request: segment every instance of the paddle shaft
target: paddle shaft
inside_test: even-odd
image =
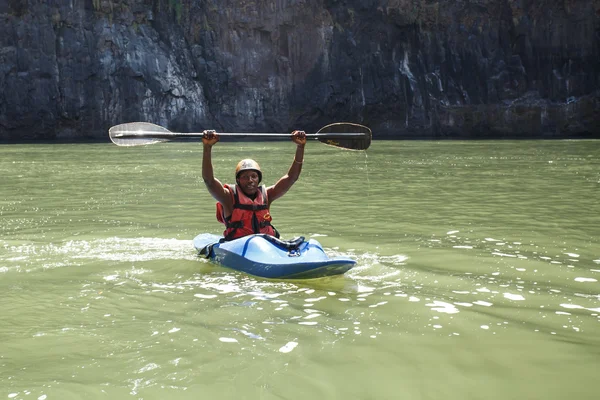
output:
[[[109,138],[116,144],[120,146],[137,146],[176,140],[183,140],[204,137],[204,132],[187,133],[177,132],[172,132],[162,126],[145,122],[133,122],[114,126],[109,129]],[[316,139],[328,145],[351,150],[366,150],[371,142],[372,134],[370,129],[362,125],[351,123],[333,123],[322,128],[316,133],[306,134],[306,139]],[[291,133],[216,133],[220,136],[227,137],[262,138],[293,137]]]
[[[129,131],[123,130],[113,134],[114,138],[124,139],[129,138],[142,138],[144,137],[162,139],[187,138],[199,138],[203,137],[203,133],[162,132],[157,132],[138,130],[133,130]],[[324,138],[341,138],[364,137],[366,133],[358,132],[340,133],[322,133],[306,134],[307,138],[321,139]],[[225,137],[289,137],[292,135],[288,133],[216,133],[220,136]]]

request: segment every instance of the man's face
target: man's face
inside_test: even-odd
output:
[[[252,170],[247,170],[240,173],[238,177],[238,181],[239,185],[246,195],[253,196],[258,189],[259,181],[259,176],[257,172]]]

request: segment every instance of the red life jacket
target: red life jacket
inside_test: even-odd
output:
[[[225,240],[230,240],[257,233],[261,233],[277,237],[279,237],[279,233],[271,224],[272,219],[269,210],[267,191],[264,185],[260,186],[255,199],[253,200],[246,196],[242,190],[238,190],[237,185],[226,185],[224,187],[228,188],[232,196],[233,204],[233,209],[232,213],[229,217],[225,218],[222,203],[217,203],[217,207],[216,216],[218,221],[225,224],[226,228],[223,234]]]

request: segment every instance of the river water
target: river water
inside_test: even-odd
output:
[[[129,148],[106,144],[0,145],[0,399],[377,399],[596,399],[600,352],[600,141],[491,141],[471,142],[375,141],[367,152],[345,151],[314,142],[307,145],[303,175],[289,193],[272,205],[273,222],[285,238],[301,235],[318,239],[330,255],[350,256],[358,261],[357,267],[340,277],[300,281],[264,280],[216,266],[195,256],[191,240],[197,233],[223,231],[214,218],[215,206],[200,180],[201,146],[196,143],[175,143]],[[293,143],[228,143],[214,147],[215,172],[221,180],[231,182],[236,161],[253,156],[263,167],[266,185],[283,175],[293,158]]]

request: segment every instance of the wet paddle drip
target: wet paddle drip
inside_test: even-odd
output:
[[[366,151],[364,152],[365,160],[364,159],[365,167],[367,188],[366,192],[367,194],[367,202],[366,200],[367,209],[371,209],[370,192],[371,191],[370,184],[369,176],[368,159],[368,155]]]

